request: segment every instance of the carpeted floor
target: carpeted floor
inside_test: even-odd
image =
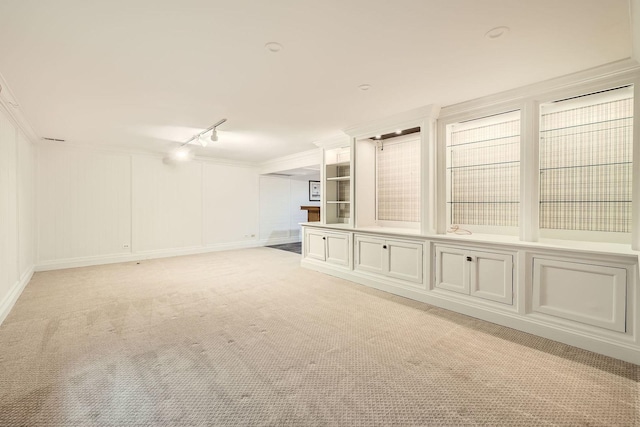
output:
[[[640,426],[639,367],[613,359],[364,287],[299,267],[299,255],[257,247],[253,249],[37,273],[0,329],[0,426],[201,425],[260,426],[477,425],[502,426]]]

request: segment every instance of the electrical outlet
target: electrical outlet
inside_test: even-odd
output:
[[[124,245],[123,243],[123,248],[127,249],[130,248],[130,244],[126,243]]]

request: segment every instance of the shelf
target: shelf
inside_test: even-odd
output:
[[[325,150],[324,181],[324,201],[325,213],[324,218],[326,223],[330,224],[345,223],[350,223],[350,216],[351,206],[350,201],[352,189],[351,187],[352,183],[351,179],[352,165],[350,153],[350,147],[345,146],[340,148]]]
[[[350,161],[343,161],[345,162],[331,163],[327,163],[326,166],[348,166],[350,165]]]

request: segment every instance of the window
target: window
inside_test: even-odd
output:
[[[541,105],[540,130],[540,193],[539,220],[541,229],[581,230],[586,231],[631,232],[632,146],[633,88],[630,86]]]
[[[520,111],[513,111],[492,116],[448,125],[446,146],[447,178],[447,215],[449,224],[492,226],[518,226],[520,175]]]
[[[411,222],[420,222],[420,133],[413,134],[379,141],[376,151],[377,199],[377,219],[384,221]]]

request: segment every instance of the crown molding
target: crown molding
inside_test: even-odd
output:
[[[306,166],[319,165],[322,163],[322,155],[319,149],[312,149],[265,161],[259,165],[260,170],[260,174],[266,174],[304,167]]]
[[[47,149],[54,149],[58,148],[89,151],[132,156],[143,156],[156,158],[161,160],[168,156],[167,152],[127,148],[114,146],[98,145],[89,145],[77,143],[65,142],[52,142],[43,140],[39,140],[36,146]],[[196,156],[191,160],[199,162],[218,165],[251,168],[256,168],[260,165],[256,163],[237,161],[233,160],[200,156]]]
[[[640,71],[640,64],[631,57],[623,60],[617,61],[588,69],[508,90],[443,107],[440,115],[440,119],[461,114],[480,109],[485,110],[490,107],[519,102],[532,98],[538,98],[552,92],[556,92],[582,85],[597,84],[604,81],[627,80],[631,81],[637,78]]]
[[[23,133],[31,142],[35,142],[40,139],[33,127],[23,114],[20,104],[4,78],[0,73],[0,105],[3,111],[7,113],[9,117],[20,129]]]
[[[431,104],[390,116],[384,119],[367,122],[362,124],[350,127],[344,130],[345,133],[354,138],[358,139],[371,137],[375,135],[389,133],[393,132],[399,129],[405,129],[413,127],[422,126],[425,121],[432,121],[438,118],[441,107]]]
[[[313,142],[317,147],[325,149],[331,149],[338,148],[350,145],[350,139],[349,135],[345,134],[341,134],[332,137],[320,140]]]
[[[636,61],[640,60],[640,3],[636,0],[630,0],[629,3],[629,17],[631,33],[632,57]]]

